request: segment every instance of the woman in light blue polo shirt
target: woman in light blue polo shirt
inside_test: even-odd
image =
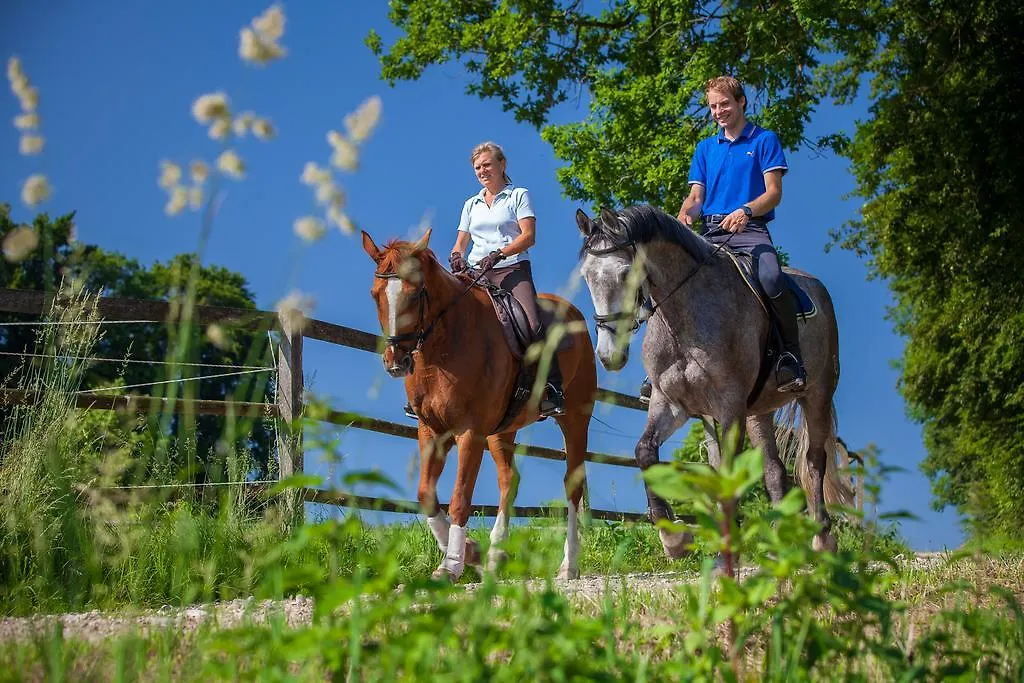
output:
[[[502,148],[494,142],[484,142],[472,149],[471,160],[474,171],[483,188],[464,203],[455,244],[449,259],[452,272],[459,273],[471,267],[486,272],[490,283],[510,291],[522,305],[530,322],[533,340],[541,340],[545,334],[539,313],[537,298],[528,251],[535,244],[536,220],[527,188],[514,186],[506,172],[507,161]],[[552,356],[546,394],[539,405],[542,416],[563,414],[562,379],[556,356]],[[471,241],[473,245],[467,261],[465,255]]]

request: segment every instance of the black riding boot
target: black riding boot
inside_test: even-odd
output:
[[[796,295],[787,287],[781,294],[769,300],[776,317],[782,338],[783,349],[776,366],[776,376],[777,390],[781,392],[789,392],[802,391],[806,384],[806,373],[803,365],[799,344]]]
[[[545,395],[541,401],[539,407],[539,412],[541,417],[546,417],[560,415],[564,414],[564,395],[562,385],[562,377],[558,360],[557,354],[552,354],[547,380]]]

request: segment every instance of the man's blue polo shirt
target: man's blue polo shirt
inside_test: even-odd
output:
[[[688,183],[704,185],[705,189],[705,200],[702,210],[703,214],[728,214],[764,193],[766,188],[763,175],[768,171],[781,169],[784,175],[789,169],[781,144],[775,133],[748,122],[738,138],[730,142],[725,136],[724,128],[715,136],[702,140],[695,149],[691,164]],[[775,216],[774,208],[761,218],[771,221]]]

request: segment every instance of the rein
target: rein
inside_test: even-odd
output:
[[[673,295],[705,265],[711,262],[721,249],[726,246],[736,233],[730,233],[729,237],[717,246],[712,253],[700,261],[665,295],[649,307],[644,306],[642,291],[638,289],[637,296],[636,309],[632,312],[625,310],[610,314],[602,315],[595,314],[593,318],[598,328],[603,328],[613,334],[618,334],[617,326],[613,326],[609,324],[632,319],[632,325],[627,332],[631,333],[638,330],[642,322],[654,314],[662,304]],[[596,256],[607,255],[620,250],[628,250],[632,252],[634,260],[637,255],[636,243],[633,239],[620,242],[613,240],[608,234],[595,232],[587,240],[584,245],[584,250],[591,255]],[[590,243],[599,235],[612,243],[610,247],[599,249],[590,248]],[[647,311],[643,319],[637,313],[646,307]],[[653,285],[653,281],[648,273],[646,279]]]
[[[388,345],[395,346],[407,353],[411,353],[421,351],[423,345],[436,325],[447,312],[484,277],[487,271],[481,271],[479,275],[471,282],[447,305],[436,315],[429,325],[424,328],[425,308],[428,296],[425,279],[416,292],[415,296],[419,298],[419,314],[416,328],[411,332],[385,337]],[[374,277],[385,280],[402,279],[397,272],[382,273],[376,272]],[[415,341],[414,347],[407,348],[401,343]]]

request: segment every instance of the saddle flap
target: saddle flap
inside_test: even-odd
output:
[[[487,283],[484,287],[489,295],[510,351],[517,360],[522,360],[525,356],[528,348],[534,341],[529,320],[524,308],[511,292]],[[555,321],[557,312],[551,309],[544,299],[538,300],[542,325],[545,330],[550,330]],[[572,347],[572,335],[563,335],[555,351],[561,351]]]

